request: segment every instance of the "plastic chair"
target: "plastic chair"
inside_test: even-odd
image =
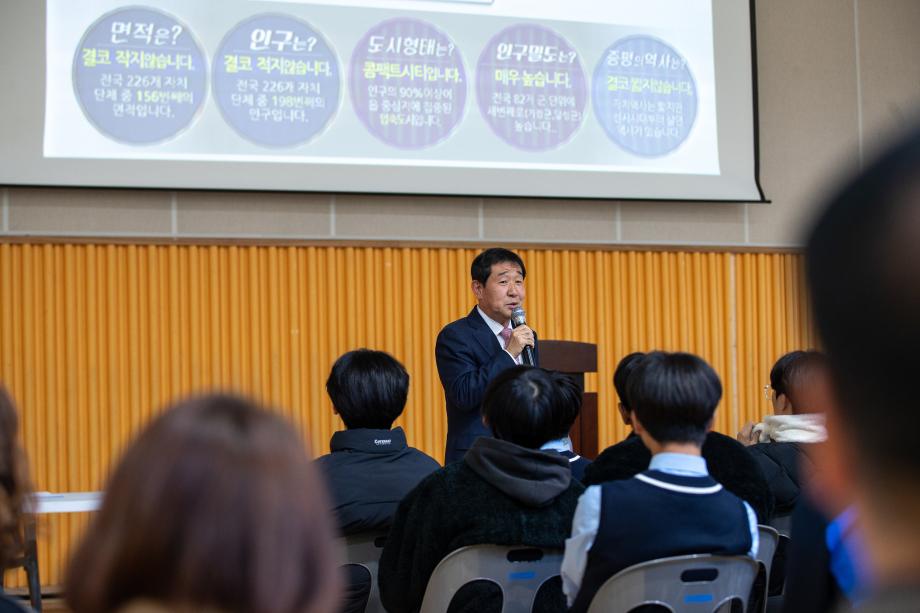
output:
[[[771,573],[774,557],[778,547],[780,536],[778,532],[775,528],[764,525],[758,525],[759,545],[756,559],[763,568],[764,573],[762,586],[759,582],[756,586],[757,594],[752,594],[752,598],[761,612],[766,612]]]
[[[642,605],[658,605],[674,612],[689,613],[717,611],[737,600],[746,612],[753,582],[758,571],[758,562],[748,556],[717,556],[705,554],[696,554],[655,560],[638,564],[623,570],[606,581],[597,592],[589,606],[588,613],[626,613]]]
[[[786,514],[788,515],[775,516],[770,520],[769,525],[777,530],[782,535],[788,536],[791,534],[792,520],[792,514]]]
[[[345,537],[345,564],[353,564],[361,566],[367,569],[371,577],[371,590],[364,613],[385,613],[379,596],[378,574],[379,560],[386,541],[386,534],[374,532],[351,535]]]
[[[531,613],[537,592],[546,581],[560,574],[563,552],[559,550],[517,546],[475,545],[460,548],[447,555],[437,566],[428,582],[419,613],[445,613],[453,597],[462,586],[473,581],[486,580],[498,586],[502,592],[502,613]]]

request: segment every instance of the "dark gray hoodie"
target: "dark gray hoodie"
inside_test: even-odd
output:
[[[464,461],[475,473],[510,497],[528,506],[539,507],[547,505],[568,488],[572,478],[568,459],[553,451],[544,451],[522,447],[504,440],[482,437],[476,439],[464,457]]]

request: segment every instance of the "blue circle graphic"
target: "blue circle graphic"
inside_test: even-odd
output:
[[[187,26],[168,14],[150,8],[133,7],[118,10],[104,15],[87,30],[75,53],[73,67],[73,79],[75,92],[85,116],[100,132],[117,141],[143,145],[157,143],[175,136],[191,123],[202,106],[207,93],[207,67],[204,53]]]
[[[592,88],[592,95],[595,114],[611,140],[629,152],[644,157],[658,157],[674,151],[687,139],[696,118],[698,105],[696,85],[686,61],[675,49],[657,38],[642,35],[623,38],[607,48],[595,69]]]
[[[213,82],[214,96],[225,120],[243,137],[256,144],[272,147],[289,147],[305,143],[322,131],[337,111],[340,94],[340,70],[334,51],[324,38],[307,23],[285,15],[264,14],[249,18],[239,24],[225,36],[213,61]]]

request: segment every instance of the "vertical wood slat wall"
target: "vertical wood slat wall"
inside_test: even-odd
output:
[[[473,249],[294,246],[96,245],[92,244],[0,244],[0,378],[19,403],[24,441],[37,489],[62,492],[99,489],[126,442],[166,403],[192,392],[216,388],[237,390],[278,408],[296,424],[316,454],[325,452],[331,432],[340,427],[323,390],[331,362],[344,351],[363,346],[389,351],[405,364],[411,375],[409,403],[401,421],[411,444],[442,460],[446,423],[432,349],[440,326],[467,313],[473,304],[468,278]],[[814,345],[798,255],[643,251],[521,250],[527,266],[527,317],[542,337],[598,343],[599,375],[588,377],[587,386],[600,394],[599,437],[601,448],[626,436],[614,409],[617,400],[610,379],[617,360],[628,352],[656,348],[697,352],[716,367],[725,390],[715,429],[732,434],[747,420],[758,420],[770,409],[761,392],[774,359],[787,350]],[[85,513],[42,518],[39,554],[43,584],[60,585],[69,551],[88,521]],[[7,583],[23,585],[21,572]]]

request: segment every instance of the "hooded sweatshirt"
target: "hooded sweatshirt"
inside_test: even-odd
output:
[[[502,440],[482,438],[476,440],[464,459],[434,472],[409,493],[399,506],[380,561],[378,578],[382,603],[390,613],[413,612],[420,607],[428,581],[437,564],[449,553],[463,546],[479,544],[515,545],[562,549],[571,529],[572,518],[583,486],[571,477],[567,459],[555,452],[527,449]],[[502,604],[493,589],[474,583],[458,592],[450,611],[499,612]],[[540,593],[535,607],[536,611],[560,611],[566,608],[559,581]]]
[[[572,480],[567,458],[555,452],[538,450],[525,448],[503,440],[481,437],[475,441],[463,460],[477,475],[511,498],[529,507],[539,507],[547,505],[568,488]]]

